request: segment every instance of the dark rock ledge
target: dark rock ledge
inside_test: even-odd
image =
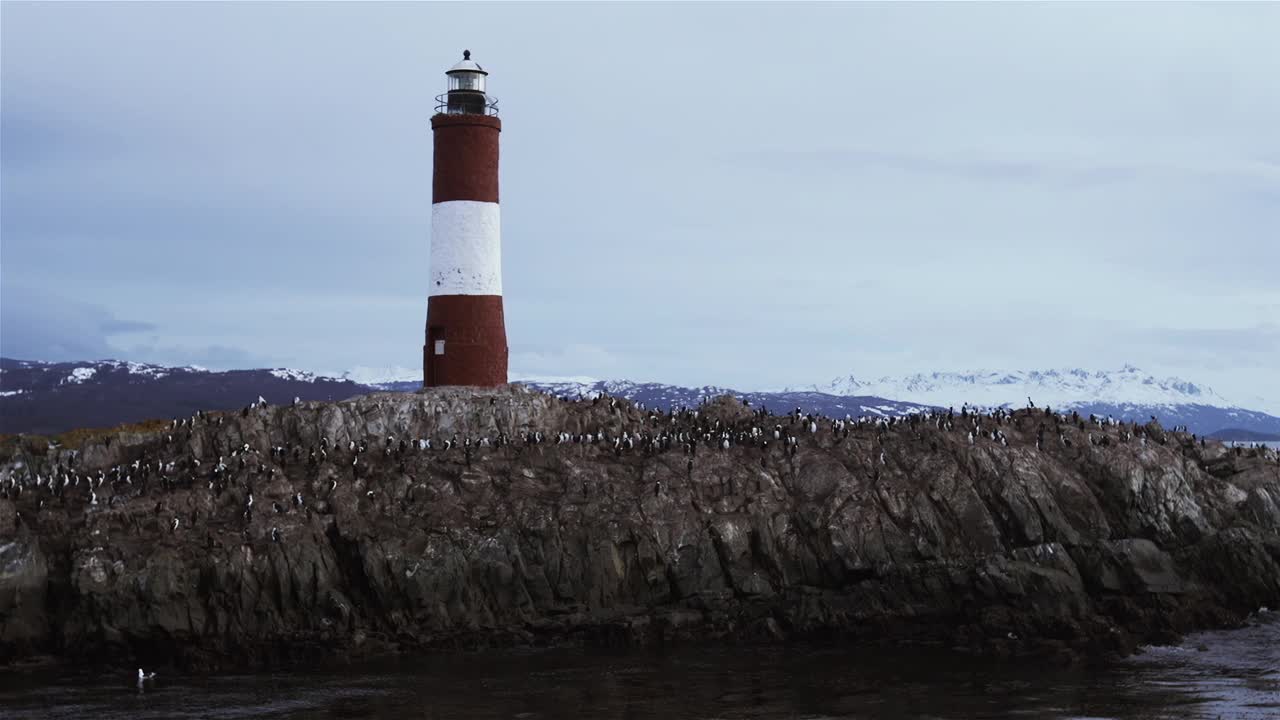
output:
[[[1189,630],[1233,625],[1261,606],[1280,607],[1280,464],[1274,451],[1235,450],[1152,426],[1105,425],[1028,409],[1007,418],[946,417],[841,430],[824,418],[815,433],[788,417],[763,417],[727,398],[703,407],[697,417],[654,415],[623,401],[569,402],[514,387],[500,390],[446,389],[210,414],[173,429],[165,422],[69,435],[54,447],[44,438],[6,438],[0,455],[0,664],[50,657],[74,663],[125,661],[189,669],[236,668],[361,657],[385,652],[553,644],[648,645],[706,641],[773,642],[820,639],[852,643],[920,643],[984,654],[1071,660],[1129,653],[1140,643],[1168,641]],[[442,449],[445,440],[500,436],[510,444]],[[692,456],[677,438],[654,449],[647,438],[683,432],[699,435]],[[607,435],[600,443],[556,442],[560,433]],[[798,439],[794,453],[772,437],[776,424]],[[638,440],[615,450],[613,441],[625,431]],[[740,437],[756,426],[768,443]],[[544,440],[530,445],[523,435],[536,430]],[[722,448],[725,428],[736,436]]]

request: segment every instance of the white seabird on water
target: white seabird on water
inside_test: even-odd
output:
[[[143,692],[145,687],[146,683],[153,682],[156,676],[156,672],[146,673],[145,674],[142,668],[138,668],[137,675],[136,685],[139,692]]]

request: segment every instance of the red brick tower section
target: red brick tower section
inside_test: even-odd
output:
[[[493,99],[484,94],[485,72],[465,54],[464,60],[448,72],[450,87],[431,121],[434,135],[434,160],[430,290],[424,350],[424,385],[428,387],[451,385],[495,386],[507,383],[508,351],[504,320],[501,275],[500,218],[498,200],[499,140],[501,125]]]

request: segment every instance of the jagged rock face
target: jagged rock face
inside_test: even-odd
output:
[[[726,399],[674,418],[611,400],[568,402],[514,387],[500,390],[440,389],[205,416],[189,426],[150,432],[121,431],[78,448],[18,449],[0,465],[0,484],[13,477],[92,477],[119,466],[122,473],[90,491],[87,479],[53,494],[31,487],[0,501],[0,660],[50,652],[76,661],[123,657],[201,667],[271,664],[394,649],[524,643],[657,643],[699,638],[770,640],[795,637],[941,643],[978,652],[1076,654],[1130,650],[1135,643],[1234,620],[1262,605],[1280,606],[1280,466],[1273,452],[1235,451],[1150,427],[1081,425],[1030,411],[1002,419],[969,419],[856,425],[846,433],[821,419],[817,432],[785,416],[764,418]],[[691,453],[679,441],[646,450],[645,438],[683,432],[697,434]],[[604,442],[558,442],[557,434],[606,434]],[[797,440],[792,452],[772,436],[777,425]],[[510,444],[473,444],[503,434]],[[452,437],[473,446],[441,449]],[[625,431],[634,447],[613,447]]]

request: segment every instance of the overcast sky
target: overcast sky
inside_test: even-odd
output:
[[[427,294],[433,97],[465,47],[486,67],[503,117],[501,183],[504,285],[512,371],[762,388],[930,370],[1137,366],[1211,385],[1228,397],[1280,395],[1280,4],[448,4],[0,4],[1,353],[28,359],[116,358],[213,367],[286,366],[317,370],[420,365]]]

